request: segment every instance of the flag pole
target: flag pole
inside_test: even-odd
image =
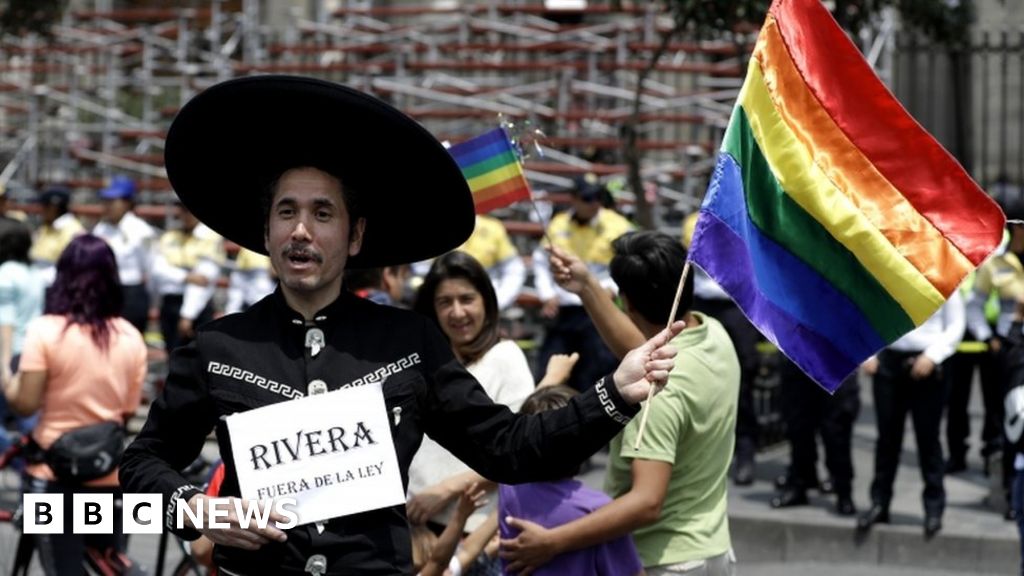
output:
[[[530,203],[535,213],[538,218],[538,222],[542,225],[542,230],[544,238],[547,241],[549,248],[554,247],[554,245],[548,233],[548,224],[543,217],[534,199],[532,189],[533,188],[528,189]]]
[[[676,291],[671,312],[668,318],[666,328],[671,327],[677,313],[680,299],[682,294],[691,265],[688,254],[687,259],[684,265]],[[648,418],[650,406],[656,386],[652,382],[644,406],[638,433],[634,446],[634,450],[639,450]]]

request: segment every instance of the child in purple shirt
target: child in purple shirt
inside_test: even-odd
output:
[[[500,534],[503,540],[514,538],[519,532],[505,522],[509,516],[530,521],[550,529],[577,519],[611,502],[611,498],[602,492],[587,487],[578,481],[570,479],[514,485],[499,485],[498,513]],[[643,573],[643,568],[632,538],[627,535],[600,544],[559,555],[532,573],[537,576],[578,574],[620,576],[631,576]],[[563,407],[577,391],[562,385],[539,388],[525,400],[520,411],[527,415]],[[503,573],[509,574],[507,561],[502,560]]]

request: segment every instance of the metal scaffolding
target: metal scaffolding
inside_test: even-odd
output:
[[[85,203],[112,173],[125,172],[141,180],[143,213],[158,216],[170,189],[162,164],[163,136],[176,110],[196,92],[224,79],[248,74],[294,73],[338,81],[375,94],[419,120],[440,139],[455,142],[492,128],[500,118],[543,131],[543,154],[526,158],[527,174],[539,194],[569,186],[572,177],[590,171],[610,181],[627,207],[632,194],[622,186],[625,167],[621,162],[619,128],[630,113],[638,75],[673,21],[652,3],[616,10],[592,3],[571,11],[552,11],[543,4],[488,2],[379,5],[369,2],[312,2],[292,10],[284,22],[270,22],[260,0],[209,0],[188,9],[115,9],[110,1],[97,0],[67,11],[50,38],[4,36],[0,42],[0,164],[0,181],[14,200],[27,200],[43,185],[61,181],[76,190],[76,203]],[[752,46],[753,37],[724,33],[712,40],[672,42],[645,84],[641,100],[640,148],[646,154],[642,174],[657,192],[658,215],[669,220],[695,208],[742,79],[742,62]]]

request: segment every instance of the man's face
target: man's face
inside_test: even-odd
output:
[[[1011,252],[1018,254],[1024,253],[1024,226],[1020,225],[1010,225],[1011,238],[1009,248]]]
[[[576,195],[573,198],[573,211],[580,220],[587,222],[591,220],[597,213],[601,206],[599,198],[595,196],[591,197]]]
[[[123,216],[130,210],[131,206],[128,200],[122,199],[113,199],[109,200],[104,200],[104,219],[113,224],[119,223]]]
[[[43,222],[47,225],[52,225],[59,216],[59,206],[52,204],[43,204],[41,214]]]
[[[343,200],[340,181],[316,168],[297,168],[285,172],[279,180],[272,201],[268,220],[265,244],[275,270],[283,288],[295,297],[313,301],[340,292],[341,281],[347,258],[359,253],[366,220],[360,218],[353,231],[350,227],[350,218]]]
[[[192,232],[199,223],[199,221],[188,209],[183,206],[179,206],[178,211],[178,217],[182,227],[182,230],[186,232]]]

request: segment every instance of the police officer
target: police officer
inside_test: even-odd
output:
[[[381,266],[430,258],[462,244],[473,227],[473,206],[467,183],[444,147],[414,121],[373,98],[346,87],[314,79],[283,76],[260,76],[230,80],[205,90],[182,108],[168,132],[165,154],[168,175],[182,202],[212,229],[240,245],[269,254],[281,285],[274,293],[242,313],[225,316],[198,329],[194,342],[172,353],[164,392],[151,408],[146,425],[122,458],[120,473],[126,491],[163,493],[170,521],[179,500],[196,510],[203,505],[203,495],[177,472],[198,454],[209,431],[215,428],[227,469],[221,496],[240,495],[231,444],[245,439],[230,438],[221,417],[305,396],[313,392],[380,382],[403,483],[408,481],[408,465],[425,432],[485,476],[501,482],[521,482],[565,474],[610,439],[632,415],[652,385],[664,385],[675,352],[666,342],[683,327],[680,322],[626,356],[621,365],[562,410],[526,416],[493,404],[473,377],[455,359],[446,340],[428,320],[411,312],[372,304],[340,289],[344,268]],[[214,560],[225,574],[260,574],[271,568],[278,574],[397,574],[411,571],[411,549],[403,504],[300,526],[285,533],[271,525],[242,527],[234,511],[228,511],[229,530],[202,530],[215,544]],[[436,186],[434,195],[413,194],[424,180]],[[199,532],[167,526],[193,539]],[[421,239],[412,244],[399,241],[406,234]]]
[[[965,330],[964,303],[958,291],[954,291],[947,302],[924,323],[863,363],[862,368],[872,379],[878,437],[875,449],[875,470],[870,492],[872,505],[858,520],[858,530],[865,531],[878,522],[889,523],[889,510],[904,437],[905,424],[909,412],[913,423],[918,455],[918,462],[923,480],[924,532],[926,538],[932,538],[941,528],[946,499],[944,484],[944,463],[940,435],[940,424],[948,393],[948,382],[943,371],[943,362],[951,356],[962,339]]]
[[[47,287],[52,284],[56,275],[56,263],[61,253],[74,237],[85,232],[85,228],[74,214],[68,211],[71,193],[69,189],[63,186],[50,186],[40,195],[38,200],[41,207],[41,224],[35,231],[32,247],[29,254],[33,267],[37,272],[40,279]]]
[[[586,312],[579,297],[557,286],[552,278],[546,252],[539,247],[533,253],[535,285],[542,304],[542,316],[549,320],[537,360],[537,378],[541,378],[551,355],[578,352],[580,357],[567,384],[580,391],[591,385],[599,375],[614,366],[614,357],[604,343]],[[556,247],[580,258],[605,288],[612,292],[617,290],[608,270],[613,254],[612,241],[633,228],[632,224],[618,213],[602,206],[601,202],[607,191],[594,174],[590,174],[576,181],[571,191],[573,199],[571,211],[554,215],[548,227],[548,236]]]
[[[226,257],[222,238],[202,223],[185,207],[178,205],[177,210],[180,228],[168,231],[161,235],[153,258],[152,279],[157,293],[161,299],[159,320],[166,351],[170,351],[191,339],[195,328],[213,319],[213,309],[210,303]]]
[[[128,177],[119,175],[114,177],[108,186],[98,194],[104,205],[103,218],[93,229],[93,234],[105,240],[114,252],[124,297],[123,317],[144,334],[147,328],[149,307],[149,294],[146,286],[150,264],[150,251],[155,232],[152,227],[133,212],[134,200],[137,190],[136,183]]]
[[[474,230],[470,237],[459,249],[474,257],[487,271],[495,288],[499,310],[505,310],[514,303],[525,281],[526,271],[523,261],[508,235],[502,222],[494,217],[483,215],[477,215]]]
[[[273,274],[269,257],[241,247],[236,256],[229,279],[227,298],[225,305],[225,313],[230,314],[243,311],[272,292],[276,286],[276,279]]]

